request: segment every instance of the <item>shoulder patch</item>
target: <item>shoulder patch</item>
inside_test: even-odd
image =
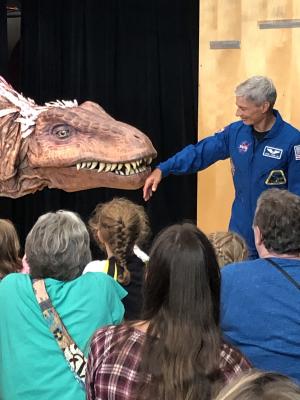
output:
[[[295,158],[296,160],[300,160],[300,145],[296,145],[295,147],[294,145]]]
[[[283,151],[282,149],[272,147],[268,146],[265,146],[263,153],[263,156],[277,159],[281,159]]]

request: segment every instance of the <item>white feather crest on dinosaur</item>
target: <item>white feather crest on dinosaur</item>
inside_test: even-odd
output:
[[[24,139],[26,137],[33,131],[35,123],[39,114],[44,111],[45,111],[50,107],[58,107],[62,108],[71,107],[77,107],[78,105],[77,100],[71,101],[59,100],[51,102],[45,103],[45,106],[38,106],[31,98],[26,98],[21,94],[15,91],[12,86],[7,83],[4,78],[0,76],[0,97],[6,98],[14,107],[0,110],[0,118],[7,115],[12,113],[19,112],[20,116],[14,121],[21,123],[21,135]]]

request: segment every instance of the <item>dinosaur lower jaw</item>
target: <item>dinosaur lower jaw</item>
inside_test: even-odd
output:
[[[47,186],[50,188],[54,188],[61,189],[68,192],[71,192],[103,187],[120,189],[133,190],[141,188],[151,171],[151,167],[146,167],[146,169],[140,172],[128,175],[116,174],[114,171],[108,172],[103,171],[98,173],[94,170],[90,170],[85,168],[78,171],[73,167],[68,168],[39,168],[40,176],[45,180],[47,180]]]

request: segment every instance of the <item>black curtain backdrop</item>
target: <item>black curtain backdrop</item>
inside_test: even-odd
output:
[[[148,134],[158,152],[158,161],[166,159],[184,146],[197,141],[198,36],[198,0],[50,0],[22,0],[21,56],[21,79],[20,84],[23,94],[32,98],[38,103],[58,99],[92,100],[98,103],[115,118],[133,125]],[[140,204],[144,204],[150,218],[153,234],[157,233],[162,227],[184,219],[196,220],[196,175],[175,177],[171,176],[163,180],[158,190],[149,202],[145,203],[142,198],[142,189],[135,191],[125,191],[102,188],[72,193],[49,189],[17,199],[0,198],[0,218],[11,218],[16,225],[23,243],[26,235],[38,216],[50,210],[65,209],[76,211],[86,220],[98,202],[110,200],[115,196],[124,196]]]
[[[6,0],[0,0],[0,75],[5,76],[7,72],[8,60],[8,51],[7,32],[7,28],[6,7]]]

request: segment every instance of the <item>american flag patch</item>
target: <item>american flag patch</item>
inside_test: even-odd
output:
[[[300,160],[300,145],[296,145],[298,146],[294,146],[295,158],[296,160]]]

